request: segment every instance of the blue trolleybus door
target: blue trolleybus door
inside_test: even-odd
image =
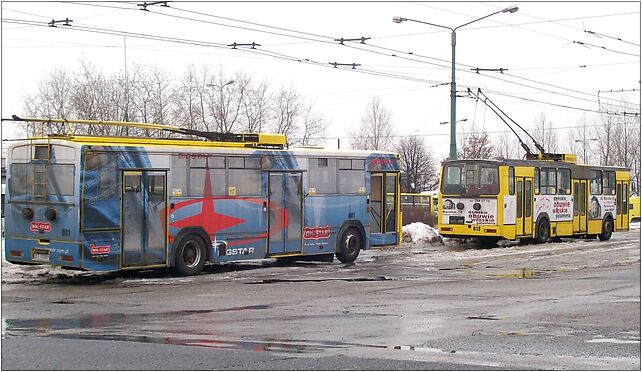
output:
[[[268,185],[269,191],[269,199],[268,254],[275,255],[293,253],[300,253],[302,249],[302,174],[298,172],[280,173],[270,172]]]
[[[166,263],[166,219],[163,212],[166,207],[166,173],[162,171],[123,171],[122,204],[123,211],[122,232],[122,267],[135,267],[164,264]]]

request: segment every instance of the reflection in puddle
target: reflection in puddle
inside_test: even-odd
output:
[[[224,339],[213,333],[204,332],[197,326],[192,330],[183,328],[185,324],[196,324],[185,319],[193,315],[199,315],[208,314],[232,311],[255,310],[269,309],[270,305],[251,305],[217,310],[186,310],[162,313],[128,314],[121,313],[93,314],[75,318],[10,319],[3,319],[2,330],[2,337],[23,336],[50,337],[54,338],[134,342],[204,347],[222,349],[239,349],[260,352],[264,351],[298,353],[307,353],[320,352],[330,349],[354,346],[380,348],[386,348],[386,346],[330,341],[288,340],[269,339],[265,340],[244,340]],[[158,326],[158,330],[150,329],[154,325]],[[213,324],[212,320],[208,318],[208,323]],[[179,330],[174,328],[181,325]]]

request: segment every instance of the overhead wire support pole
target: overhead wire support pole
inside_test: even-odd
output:
[[[61,23],[63,23],[63,26],[71,26],[70,22],[72,22],[74,21],[67,18],[64,20],[55,20],[53,19],[48,23],[49,27],[57,27],[56,24]]]
[[[170,1],[156,1],[152,2],[145,2],[141,4],[138,4],[136,5],[142,8],[140,10],[146,11],[150,11],[146,8],[149,6],[159,5],[163,7],[169,7],[168,2]]]
[[[452,161],[457,159],[456,137],[456,82],[455,78],[456,64],[455,60],[456,54],[456,31],[461,28],[476,22],[500,13],[514,13],[520,9],[516,6],[510,6],[501,10],[500,10],[479,18],[474,19],[470,21],[453,28],[451,27],[441,25],[397,16],[393,17],[393,22],[398,23],[405,21],[410,21],[424,24],[436,27],[447,29],[451,31],[451,94],[450,92],[451,106],[450,135],[450,152],[449,157]]]
[[[260,46],[262,45],[254,42],[250,43],[237,43],[235,42],[231,44],[226,45],[229,47],[232,47],[232,49],[238,49],[238,47],[250,47],[250,49],[256,49],[256,46]]]
[[[352,68],[352,69],[356,69],[356,67],[361,66],[361,64],[351,63],[345,63],[329,62],[328,64],[332,65],[335,69],[336,68],[339,66],[353,67]]]
[[[503,71],[508,71],[508,69],[502,68],[480,68],[476,67],[478,68],[472,68],[471,71],[475,71],[478,75],[480,71],[483,72],[499,72],[503,74],[505,72]]]
[[[334,39],[334,41],[336,41],[340,43],[342,45],[346,45],[343,43],[347,41],[350,42],[355,42],[359,41],[361,44],[365,44],[365,41],[371,39],[371,37],[361,37],[362,38],[343,39],[345,38]]]

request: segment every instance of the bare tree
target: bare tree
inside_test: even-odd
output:
[[[243,98],[241,110],[241,124],[239,128],[242,132],[253,133],[258,133],[266,129],[269,121],[271,96],[268,93],[268,84],[264,81],[255,87],[249,86],[244,97]]]
[[[218,76],[211,76],[206,86],[210,88],[209,93],[206,93],[207,99],[207,105],[214,122],[214,129],[219,132],[228,133],[234,132],[239,124],[238,120],[241,113],[242,106],[247,89],[250,83],[250,79],[242,72],[236,73],[233,79],[228,77],[221,70]]]
[[[365,112],[361,119],[361,125],[355,130],[351,131],[351,146],[356,149],[389,150],[393,148],[394,140],[393,136],[394,128],[391,118],[390,110],[383,106],[379,97],[373,97],[371,101],[366,108]]]
[[[323,117],[313,111],[311,104],[303,113],[303,116],[300,130],[300,138],[293,142],[304,146],[311,145],[319,145],[324,139],[328,125]]]
[[[190,65],[184,73],[173,99],[172,107],[174,111],[175,125],[189,129],[198,129],[203,120],[204,113],[202,107],[200,98],[203,98],[204,83],[199,77],[194,66]]]
[[[553,128],[553,123],[547,119],[545,114],[541,113],[539,118],[534,121],[533,137],[546,151],[550,153],[554,153],[558,152],[558,147],[557,138]]]
[[[601,114],[599,125],[593,128],[593,135],[598,141],[597,152],[598,160],[600,165],[613,165],[613,148],[616,129],[615,126],[615,116],[607,114]]]
[[[424,137],[414,136],[407,136],[400,139],[396,146],[396,152],[400,154],[401,166],[401,177],[400,179],[402,192],[410,192],[412,193],[431,190],[437,186],[438,172],[434,155],[427,148]]]
[[[460,151],[458,151],[458,158],[463,159],[491,159],[495,151],[489,137],[487,132],[480,132],[472,125],[469,132],[464,138]]]
[[[568,135],[569,147],[570,152],[576,154],[582,164],[589,164],[589,156],[592,152],[592,148],[597,139],[591,136],[590,128],[586,117],[584,114],[576,127],[572,128],[570,134]]]
[[[35,95],[26,96],[24,102],[24,108],[27,116],[32,117],[57,118],[70,118],[73,112],[72,110],[71,99],[73,91],[73,81],[70,75],[60,67],[52,71],[48,77],[40,81],[38,85],[38,91]],[[60,132],[64,130],[64,125],[58,125],[52,124],[49,129],[41,125],[37,127],[27,123],[24,127],[25,133],[29,136],[42,133],[45,128],[56,132]]]
[[[521,158],[520,153],[520,147],[517,139],[512,132],[508,133],[504,132],[500,136],[496,137],[496,141],[493,146],[495,151],[495,157],[502,159],[514,159]]]
[[[271,130],[277,133],[282,133],[289,137],[294,135],[298,130],[297,122],[301,114],[302,104],[299,93],[291,86],[287,88],[282,87],[280,92],[276,94],[274,101]]]

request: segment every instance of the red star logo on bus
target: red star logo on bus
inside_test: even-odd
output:
[[[206,231],[208,235],[212,235],[219,231],[224,230],[228,228],[245,222],[245,220],[222,214],[216,212],[214,206],[215,200],[212,196],[212,188],[208,164],[208,160],[206,157],[206,170],[203,194],[203,198],[180,203],[176,207],[177,209],[188,205],[200,202],[202,205],[200,213],[171,223],[172,227],[182,228],[189,226],[201,226]]]

